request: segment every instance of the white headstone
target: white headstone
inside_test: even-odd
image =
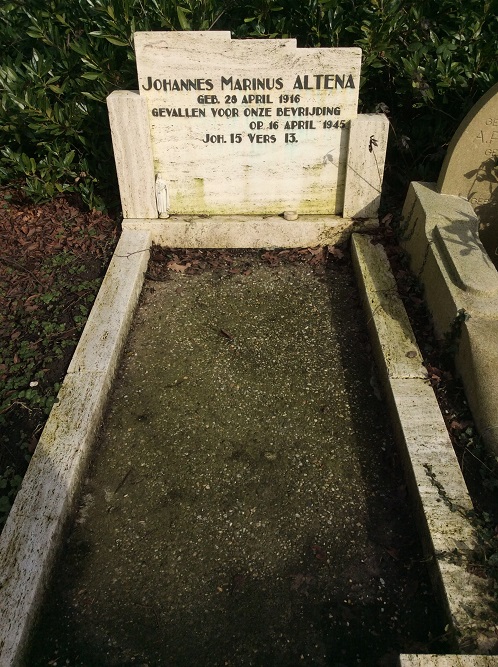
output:
[[[162,207],[167,200],[168,209],[160,214],[280,214],[287,210],[302,214],[335,214],[343,211],[350,121],[356,119],[362,50],[355,48],[297,49],[295,40],[231,40],[229,32],[140,32],[135,34],[135,43],[140,97],[146,98],[155,176],[160,175]]]

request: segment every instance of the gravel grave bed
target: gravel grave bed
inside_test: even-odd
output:
[[[146,282],[77,514],[59,562],[27,663],[34,666],[215,665],[395,665],[399,652],[445,652],[444,621],[430,587],[385,407],[378,390],[366,330],[347,251],[336,248],[283,251],[173,251],[155,248]]]

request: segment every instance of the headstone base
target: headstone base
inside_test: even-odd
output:
[[[292,222],[278,216],[173,216],[166,220],[128,219],[123,222],[123,230],[148,230],[152,235],[153,243],[167,247],[190,248],[294,248],[333,245],[347,241],[352,232],[372,229],[378,226],[378,219],[374,218],[360,219],[344,218],[340,216],[320,216],[304,215]]]

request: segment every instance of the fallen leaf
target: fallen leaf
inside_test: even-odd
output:
[[[330,244],[327,248],[329,255],[331,255],[337,258],[337,259],[341,259],[344,257],[344,253],[338,248]]]
[[[327,554],[324,548],[318,545],[312,545],[311,549],[316,559],[322,562],[326,562],[327,558]]]
[[[269,251],[263,253],[262,256],[261,256],[263,260],[267,262],[271,265],[275,265],[278,263],[278,259],[277,255]]]
[[[395,560],[399,560],[399,551],[396,549],[392,547],[388,547],[390,548],[386,548],[386,552]]]
[[[183,273],[189,268],[190,268],[191,264],[192,263],[188,262],[185,264],[180,264],[172,260],[172,261],[168,262],[167,264],[167,268],[176,272]]]
[[[246,585],[248,579],[247,574],[243,573],[238,573],[233,576],[231,582],[231,592],[233,593],[242,591]]]
[[[308,590],[309,586],[313,583],[313,577],[308,574],[299,573],[295,575],[291,575],[291,585],[290,587],[292,591],[299,592],[308,595]]]
[[[418,591],[419,585],[418,581],[412,579],[408,583],[405,588],[404,592],[404,596],[407,598],[412,598],[416,593]]]

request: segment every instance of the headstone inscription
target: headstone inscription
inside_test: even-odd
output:
[[[302,215],[339,215],[364,218],[375,217],[379,206],[388,130],[387,119],[382,115],[357,113],[361,60],[360,48],[298,49],[295,40],[233,40],[226,32],[137,32],[135,39],[139,91],[117,91],[107,98],[124,218],[151,218],[192,215],[280,215],[286,211]]]
[[[230,213],[280,213],[287,210],[298,210],[302,213],[340,212],[344,195],[346,124],[357,115],[361,53],[359,49],[296,49],[294,40],[231,40],[228,33],[206,33],[201,44],[186,33],[149,33],[135,33],[135,43],[140,94],[147,98],[156,173],[163,174],[171,209],[175,213],[225,214]]]
[[[469,201],[479,217],[481,241],[493,262],[498,265],[498,84],[496,84],[477,102],[461,123],[449,145],[438,182],[438,189],[443,194],[450,194],[463,197]]]

